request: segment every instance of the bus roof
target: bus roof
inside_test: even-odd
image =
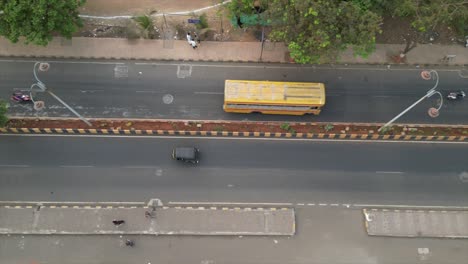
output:
[[[285,82],[263,81],[231,80],[225,80],[225,102],[238,103],[252,103],[275,104],[308,105],[316,105],[323,106],[325,103],[325,88],[323,83],[299,82]]]

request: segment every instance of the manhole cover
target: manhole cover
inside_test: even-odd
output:
[[[115,65],[114,72],[115,78],[127,78],[128,76],[128,66],[121,65],[117,65],[116,67]]]
[[[192,66],[193,65],[185,64],[181,64],[183,65],[178,65],[177,73],[177,77],[180,78],[185,78],[191,76]]]
[[[49,63],[40,63],[39,66],[39,70],[44,72],[49,70],[50,66]]]
[[[430,117],[434,118],[439,116],[439,110],[438,110],[435,108],[429,108],[428,113]]]
[[[171,94],[167,94],[163,96],[163,102],[166,104],[171,104],[173,102],[174,98]]]
[[[430,80],[431,78],[431,73],[428,71],[422,71],[421,73],[421,77],[425,80]]]
[[[35,101],[34,104],[34,108],[37,112],[38,111],[42,110],[45,106],[45,105],[44,101]]]

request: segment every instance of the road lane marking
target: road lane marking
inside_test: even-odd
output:
[[[365,66],[361,67],[331,66],[305,66],[301,65],[300,69],[326,70],[356,70],[360,71],[364,70],[379,71],[416,71],[420,72],[422,69],[408,67],[406,68],[388,68],[388,66],[382,65],[381,68],[371,67]],[[248,65],[234,64],[227,65],[225,64],[200,64],[200,62],[190,64],[190,65],[200,67],[230,68],[246,68],[279,69],[296,69],[300,67],[294,65],[272,66],[265,66],[269,63],[263,64]],[[177,66],[181,64],[169,63],[162,63],[154,62],[156,63],[148,62],[136,62],[135,65],[166,66]],[[440,68],[436,70],[439,72],[459,72],[459,69],[444,69]]]
[[[65,60],[61,61],[47,60],[48,63],[55,63],[74,64],[100,64],[107,65],[126,64],[122,62],[107,62],[87,61],[67,61]],[[33,63],[38,62],[35,60],[24,60],[4,59],[0,59],[0,62],[20,62]]]
[[[376,171],[376,173],[381,174],[402,174],[405,172],[397,171]]]
[[[61,165],[58,167],[67,168],[91,168],[95,166],[90,165]]]
[[[141,91],[140,89],[140,91],[136,91],[136,93],[156,93],[156,91],[146,90]]]
[[[262,203],[254,202],[250,203],[244,202],[179,202],[171,201],[167,203],[169,204],[182,205],[255,205],[274,206],[291,206],[294,204],[292,203]]]
[[[130,169],[157,169],[160,167],[150,166],[123,166],[123,168]]]
[[[87,92],[91,93],[98,92],[103,92],[106,90],[102,90],[98,89],[99,90],[80,90],[82,94],[83,93],[89,93]]]
[[[26,167],[31,167],[28,165],[24,165],[8,164],[0,164],[0,167],[23,167],[21,168]]]
[[[468,206],[444,206],[436,205],[438,206],[424,205],[417,205],[387,204],[352,204],[351,206],[355,207],[364,208],[404,208],[425,209],[455,209],[467,210]]]
[[[215,95],[222,95],[225,93],[221,92],[205,92],[199,91],[201,92],[194,92],[194,94],[200,94]]]

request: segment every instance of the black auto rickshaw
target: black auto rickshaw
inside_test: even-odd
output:
[[[194,147],[177,147],[173,149],[172,154],[172,158],[176,160],[182,161],[190,163],[195,163],[193,164],[199,163],[199,149]]]

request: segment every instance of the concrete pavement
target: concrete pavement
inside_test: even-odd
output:
[[[362,210],[365,216],[367,233],[374,236],[416,237],[421,238],[425,237],[442,238],[468,238],[468,210],[433,210],[436,208],[425,208],[425,210],[411,210],[409,207],[404,210],[395,208],[394,210],[388,209],[367,208]]]
[[[142,39],[134,40],[110,38],[89,38],[79,37],[68,40],[61,38],[56,38],[46,47],[41,47],[19,43],[13,44],[1,36],[0,41],[0,56],[7,57],[65,58],[84,59],[119,59],[189,61],[216,61],[227,62],[231,61],[246,62],[266,62],[287,63],[291,62],[287,48],[283,43],[275,43],[265,42],[262,50],[261,42],[226,42],[204,41],[198,49],[194,50],[188,45],[186,40],[154,40]],[[468,64],[468,49],[460,45],[446,45],[420,44],[407,54],[407,63],[413,65],[454,65],[463,66]],[[389,57],[404,49],[404,45],[392,44],[378,44],[375,51],[367,58],[355,57],[351,49],[346,50],[341,54],[339,63],[344,64],[395,64]]]
[[[245,235],[266,236],[270,235],[279,236],[292,236],[295,232],[295,217],[293,208],[262,207],[256,204],[254,208],[245,203],[244,207],[225,206],[221,207],[201,205],[181,206],[165,206],[157,199],[152,201],[146,206],[128,205],[124,203],[114,203],[110,204],[102,203],[13,203],[0,203],[0,234],[7,235],[17,234],[28,235],[162,235]]]
[[[296,208],[297,225],[297,234],[291,237],[225,236],[208,237],[188,236],[144,236],[130,235],[68,236],[41,235],[33,236],[16,235],[4,236],[0,240],[0,264],[20,263],[75,264],[81,263],[144,264],[196,263],[201,264],[282,264],[286,263],[297,264],[423,264],[431,263],[444,264],[464,264],[468,258],[468,239],[414,239],[383,237],[369,237],[366,233],[361,209],[330,207],[303,207]],[[125,239],[135,240],[135,246],[131,248],[125,246]]]

